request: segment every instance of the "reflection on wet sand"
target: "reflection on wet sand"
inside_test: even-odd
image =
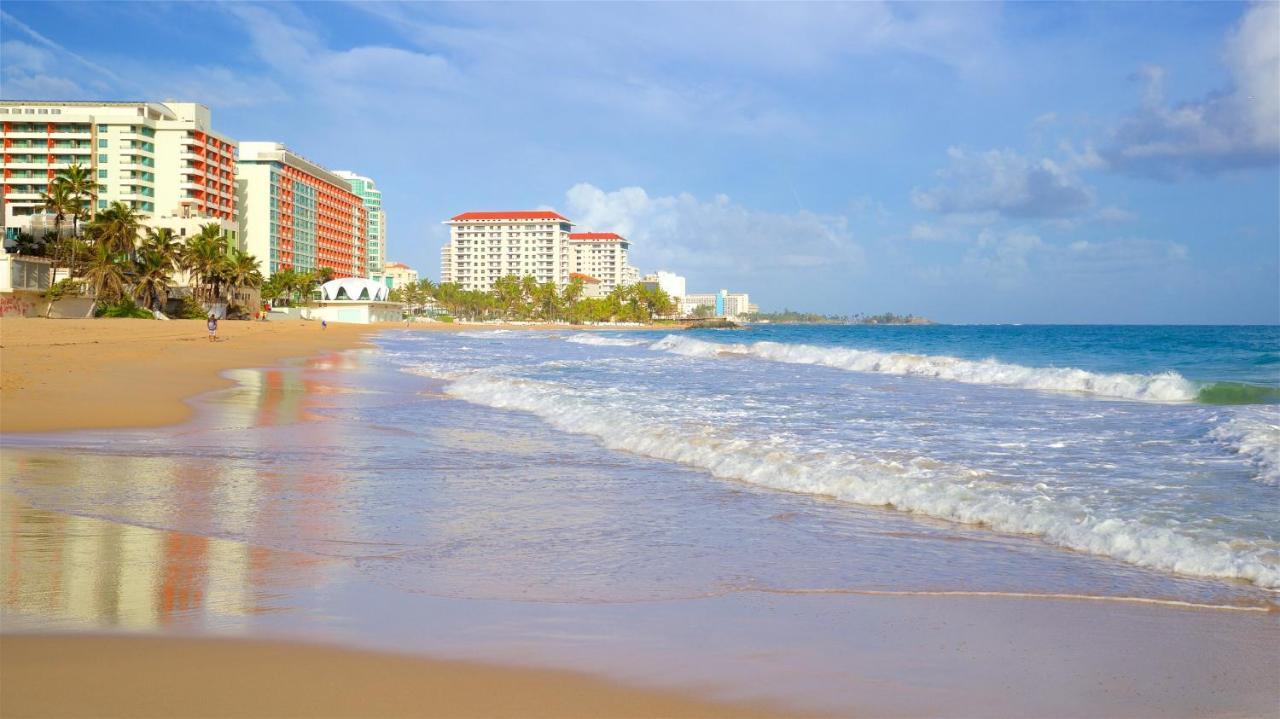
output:
[[[143,630],[170,627],[200,627],[235,631],[247,616],[281,608],[274,600],[284,588],[313,583],[318,558],[255,547],[239,542],[49,511],[32,507],[17,496],[5,492],[0,513],[0,563],[3,567],[3,609],[37,625],[75,625]]]

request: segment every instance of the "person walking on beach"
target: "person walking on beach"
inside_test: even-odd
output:
[[[323,319],[322,320],[322,330],[327,330],[327,320]]]
[[[218,323],[217,319],[214,314],[210,314],[207,321],[208,338],[210,342],[216,341],[216,335]]]

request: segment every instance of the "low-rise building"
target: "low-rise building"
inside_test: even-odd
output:
[[[388,288],[392,289],[419,282],[419,272],[403,263],[397,262],[385,262],[383,272],[372,278],[382,283]]]
[[[607,294],[617,287],[630,285],[638,281],[638,272],[630,265],[628,256],[630,244],[628,240],[616,233],[606,232],[569,233],[569,246],[571,254],[572,271],[593,277],[599,280],[602,291]]]
[[[610,293],[603,288],[602,282],[598,278],[582,273],[575,272],[570,274],[571,281],[576,279],[581,281],[583,287],[582,298],[590,299],[603,298]]]
[[[309,319],[340,323],[368,324],[374,322],[395,322],[402,318],[403,304],[389,301],[389,289],[383,284],[366,278],[350,277],[332,280],[321,285],[318,291],[320,298],[313,305],[302,309],[303,316]]]
[[[686,295],[681,304],[681,310],[684,315],[691,316],[697,313],[699,307],[710,307],[712,316],[733,318],[750,313],[752,306],[747,293],[729,293],[725,288],[716,293],[698,293]]]

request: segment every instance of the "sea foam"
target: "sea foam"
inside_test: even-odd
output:
[[[669,335],[651,345],[652,349],[690,356],[712,358],[725,355],[738,355],[785,363],[819,365],[852,371],[923,377],[966,383],[1046,391],[1075,393],[1107,398],[1167,402],[1196,400],[1199,390],[1197,385],[1174,372],[1154,374],[1114,374],[1096,373],[1074,368],[1038,368],[1000,362],[993,359],[970,360],[947,356],[936,356],[771,342],[725,344]]]
[[[1256,471],[1255,478],[1262,483],[1280,487],[1280,412],[1272,407],[1265,407],[1242,412],[1233,416],[1210,430],[1209,436],[1248,461]]]
[[[704,469],[715,476],[786,491],[818,495],[867,506],[882,506],[957,522],[982,525],[1001,533],[1034,535],[1048,543],[1155,569],[1202,577],[1246,580],[1265,588],[1280,588],[1280,551],[1268,542],[1229,541],[1173,527],[1151,524],[1138,517],[1099,515],[1073,498],[1054,496],[984,472],[919,456],[908,460],[853,455],[847,452],[806,452],[778,441],[721,434],[701,424],[642,417],[612,402],[598,401],[557,383],[499,377],[485,371],[458,378],[445,389],[451,395],[478,404],[533,413],[563,431],[593,436],[609,448]]]
[[[568,337],[567,341],[571,343],[598,346],[637,346],[649,344],[649,340],[643,339],[610,337],[592,334],[576,334]]]

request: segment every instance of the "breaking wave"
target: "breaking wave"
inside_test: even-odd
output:
[[[1280,412],[1267,408],[1249,414],[1241,413],[1220,424],[1209,432],[1209,436],[1238,454],[1254,467],[1258,481],[1273,486],[1280,486]]]
[[[597,346],[636,346],[650,344],[650,340],[640,339],[635,339],[619,338],[603,336],[592,334],[576,334],[568,337],[567,341],[572,343]]]
[[[1053,545],[1112,558],[1148,568],[1201,577],[1246,580],[1265,588],[1280,588],[1280,550],[1270,544],[1197,535],[1179,529],[1149,524],[1136,517],[1099,516],[1076,500],[1056,499],[1029,486],[1004,480],[984,472],[923,457],[902,461],[837,452],[806,453],[776,441],[722,435],[704,426],[682,426],[633,415],[611,403],[596,402],[584,394],[553,383],[499,377],[484,372],[457,378],[445,391],[461,399],[492,407],[530,412],[562,431],[595,436],[608,448],[697,467],[719,477],[786,491],[824,496],[862,505],[881,506],[962,523],[981,525],[1002,533],[1033,535]]]
[[[652,349],[698,357],[715,357],[723,355],[739,355],[786,363],[819,365],[853,371],[933,378],[965,383],[1082,394],[1110,398],[1165,402],[1197,400],[1200,391],[1197,385],[1174,372],[1154,374],[1101,374],[1073,368],[1038,368],[1000,362],[993,359],[970,360],[947,356],[936,356],[771,342],[721,344],[691,338],[669,335],[651,345]]]

